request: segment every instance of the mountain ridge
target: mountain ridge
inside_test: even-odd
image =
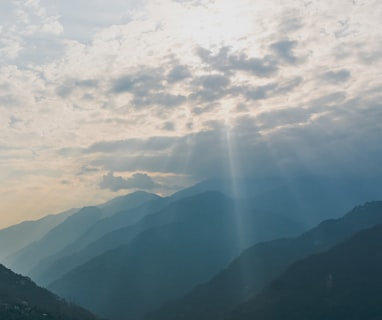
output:
[[[214,319],[224,319],[227,314],[240,303],[259,292],[265,286],[292,263],[311,254],[326,250],[360,230],[382,222],[382,201],[368,202],[361,206],[357,206],[342,217],[338,219],[325,220],[316,227],[311,229],[295,238],[275,240],[257,244],[247,249],[229,265],[207,282],[199,285],[182,297],[174,301],[165,304],[144,319],[148,320],[174,320],[180,318],[186,320],[197,319],[201,320]]]
[[[98,206],[86,206],[78,210],[52,229],[39,240],[30,244],[6,259],[5,258],[4,263],[13,269],[23,274],[31,275],[30,272],[37,267],[40,262],[59,252],[72,244],[76,247],[76,243],[77,239],[87,232],[91,227],[104,218],[109,218],[118,212],[121,208],[132,209],[144,203],[149,200],[158,198],[159,196],[145,192],[137,192],[127,195],[118,197]]]
[[[48,215],[42,218],[36,220],[24,221],[20,223],[0,230],[0,261],[7,258],[31,243],[39,240],[51,230],[61,223],[72,214],[73,214],[79,209],[71,209],[60,213]],[[23,237],[18,236],[23,233]]]
[[[382,265],[382,224],[362,231],[325,252],[318,253],[294,263],[258,295],[238,306],[229,317],[230,320],[268,319],[279,320],[298,320],[309,319],[314,320],[355,319],[371,320],[382,319],[382,279],[381,275]]]
[[[43,288],[39,287],[33,282],[29,278],[16,274],[9,269],[0,264],[0,318],[6,320],[35,320],[39,319],[56,320],[95,320],[100,319],[81,307],[66,302],[62,299]]]
[[[198,283],[206,280],[237,255],[241,250],[243,243],[250,244],[262,238],[275,237],[282,232],[289,233],[295,226],[284,217],[286,223],[278,224],[280,217],[256,212],[251,210],[241,212],[242,222],[242,229],[236,229],[238,214],[233,200],[217,192],[207,192],[192,197],[183,199],[173,203],[166,210],[154,214],[152,218],[158,220],[160,224],[137,234],[130,244],[106,252],[79,266],[48,286],[52,291],[67,297],[74,295],[81,304],[105,316],[116,319],[137,319],[143,314],[166,300],[186,292]],[[89,290],[96,282],[105,292]],[[128,297],[122,302],[118,292]],[[260,213],[263,219],[258,219]],[[114,288],[111,293],[108,288]]]

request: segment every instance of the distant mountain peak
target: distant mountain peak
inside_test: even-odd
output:
[[[106,215],[112,215],[120,211],[124,211],[132,209],[138,207],[147,202],[157,200],[162,198],[156,194],[143,191],[136,191],[125,195],[119,196],[110,200],[105,203],[97,206],[105,212],[107,211]]]

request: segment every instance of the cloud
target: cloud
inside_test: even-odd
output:
[[[175,131],[175,126],[174,122],[170,121],[166,121],[163,125],[162,128],[163,130],[168,131]]]
[[[1,31],[2,35],[0,52],[3,54],[0,57],[0,62],[12,63],[18,66],[26,67],[31,64],[45,64],[63,56],[65,45],[61,36],[63,28],[58,19],[58,16],[53,15],[46,11],[39,1],[29,1],[25,2],[9,1],[7,5],[2,5],[2,12],[4,12],[2,19]]]
[[[293,51],[293,50],[297,45],[297,41],[283,40],[271,44],[270,48],[274,51],[279,58],[284,61],[291,64],[295,64],[298,60],[298,58],[294,56]]]
[[[14,3],[10,1],[5,1],[7,2],[2,3],[2,10],[0,12],[0,18],[4,21],[11,15],[14,10]]]
[[[191,73],[187,65],[175,65],[170,71],[167,76],[167,81],[170,83],[175,83],[191,77]]]
[[[162,185],[155,190],[163,191],[164,177],[172,176],[172,185],[183,185],[174,181],[185,177],[193,181],[220,174],[264,175],[290,171],[300,172],[309,170],[328,175],[347,172],[351,175],[372,174],[380,171],[381,155],[381,78],[380,74],[382,59],[381,30],[374,27],[380,24],[381,1],[305,1],[293,0],[282,6],[276,1],[187,1],[115,0],[90,2],[86,0],[60,0],[18,1],[10,0],[1,4],[0,75],[0,153],[2,164],[0,193],[13,195],[12,199],[45,197],[47,184],[63,208],[94,202],[111,197],[110,189],[98,189],[100,174],[109,172],[119,182],[129,179],[137,172],[145,173]],[[79,188],[74,201],[66,201],[74,185]],[[14,212],[11,206],[2,206],[0,212]],[[72,186],[65,188],[59,181],[71,181]],[[31,206],[35,212],[41,213],[41,207]],[[45,192],[33,193],[38,188]]]
[[[99,172],[99,168],[93,167],[86,165],[85,164],[77,174],[78,175],[92,174],[93,173]]]
[[[207,91],[202,91],[200,92],[195,94],[190,97],[190,98],[199,100],[199,102],[212,102],[218,98],[219,96],[218,94],[209,92]],[[192,109],[192,113],[196,115],[200,115],[214,111],[218,106],[217,104],[211,103],[207,103],[209,104],[200,105]],[[222,95],[222,93],[219,94]]]
[[[163,79],[160,73],[156,70],[151,70],[147,69],[133,74],[124,76],[119,78],[115,80],[112,86],[112,92],[117,94],[121,93],[128,92],[132,93],[137,96],[143,96],[149,92],[156,91],[164,88],[162,83]]]
[[[297,9],[291,9],[293,8],[289,9],[286,9],[281,18],[281,20],[278,27],[280,31],[281,36],[283,36],[288,35],[301,29],[304,25],[303,21],[303,17],[301,15],[301,10]]]
[[[235,54],[231,54],[229,47],[222,47],[217,54],[214,55],[211,51],[203,48],[198,48],[197,53],[203,62],[209,65],[214,69],[224,72],[241,71],[253,74],[260,77],[269,77],[275,74],[278,70],[277,61],[275,61],[274,57],[269,55],[265,56],[262,58],[252,58],[248,57],[245,53]]]
[[[226,72],[230,71],[231,67],[229,59],[229,54],[230,48],[228,47],[222,47],[215,55],[209,50],[202,47],[199,47],[196,49],[196,53],[202,61],[203,62],[209,65],[214,69],[221,71]]]
[[[102,180],[99,186],[103,189],[109,189],[115,192],[124,189],[136,189],[151,190],[159,186],[151,177],[146,174],[140,173],[136,173],[132,175],[132,177],[126,179],[121,176],[114,176],[114,172],[110,172],[103,176]]]
[[[227,140],[228,129],[221,122],[216,122],[213,130],[204,131],[176,138],[171,141],[171,146],[165,153],[160,150],[146,154],[124,155],[120,154],[117,158],[106,153],[100,155],[93,161],[92,166],[101,167],[105,170],[125,172],[144,171],[156,173],[168,173],[194,176],[195,177],[205,177],[223,174],[229,170],[229,143]],[[235,157],[244,159],[250,157],[244,161],[253,164],[251,160],[253,147],[256,143],[255,137],[257,129],[253,120],[251,121],[242,120],[235,128],[231,134],[235,143],[232,143],[236,150],[231,150]],[[142,145],[145,144],[143,139]]]
[[[9,127],[11,128],[15,128],[19,125],[23,124],[24,122],[23,120],[12,115],[11,116],[9,120]]]
[[[22,105],[20,99],[11,94],[0,95],[0,106],[3,107],[16,107]]]
[[[215,107],[219,105],[219,101],[226,96],[237,97],[241,96],[249,100],[263,100],[289,93],[299,86],[304,80],[300,77],[296,77],[278,82],[272,82],[260,86],[246,85],[248,84],[238,85],[231,82],[230,75],[223,75],[217,74],[195,78],[191,85],[193,85],[189,99],[196,100],[201,103],[205,103],[208,105],[194,107],[193,112],[199,114],[206,112],[212,111]],[[216,103],[215,105],[211,103]]]
[[[163,70],[151,69],[146,68],[138,72],[121,77],[113,81],[111,92],[117,94],[130,93],[132,97],[129,103],[136,108],[153,107],[153,106],[169,108],[177,107],[187,100],[183,94],[177,94],[169,93],[167,88],[163,85],[166,79],[163,74]],[[185,76],[184,73],[182,77],[180,74],[173,74],[172,77],[173,83],[181,80],[180,78]]]
[[[276,74],[278,67],[276,61],[270,56],[266,56],[260,59],[258,58],[249,58],[246,54],[241,54],[237,56],[231,56],[230,58],[231,68],[234,70],[238,70],[250,73],[260,77],[269,77]]]
[[[328,107],[330,106],[335,107],[342,104],[346,99],[346,92],[341,91],[337,91],[326,94],[325,94],[310,101],[310,105],[314,107]]]
[[[272,84],[268,84],[263,86],[261,86],[254,88],[248,88],[248,87],[244,89],[244,93],[247,98],[251,100],[260,100],[268,98],[277,88],[277,84],[273,83]]]
[[[339,84],[345,82],[349,80],[351,76],[351,72],[350,71],[345,69],[340,69],[342,70],[335,71],[331,71],[325,72],[322,76],[322,78],[323,80],[333,84]]]
[[[297,47],[298,42],[294,40],[280,40],[269,45],[268,50],[269,52],[262,57],[250,57],[244,52],[234,52],[227,46],[223,47],[214,55],[210,50],[200,47],[197,50],[197,54],[203,62],[209,65],[214,69],[226,73],[240,71],[255,75],[259,77],[266,78],[276,75],[280,67],[283,63],[296,64],[300,59],[294,55],[293,50]]]
[[[109,141],[103,141],[97,142],[93,144],[84,150],[85,153],[112,153],[117,152],[138,153],[146,151],[165,151],[172,147],[173,143],[178,139],[176,137],[164,136],[158,137],[152,137],[147,139],[133,138],[125,140]]]
[[[235,86],[231,87],[228,93],[235,95],[241,95],[247,99],[256,101],[257,100],[262,100],[285,94],[292,91],[302,83],[303,79],[299,77],[294,78],[284,81],[280,81],[279,83],[273,82],[260,86],[255,87],[246,85],[240,86]]]
[[[17,58],[18,64],[21,66],[26,66],[31,63],[38,65],[43,64],[47,64],[58,59],[62,58],[64,51],[65,53],[66,46],[63,40],[55,35],[49,34],[37,34],[32,36],[28,36],[23,42],[23,47],[19,50]],[[47,29],[52,27],[46,26]]]
[[[102,153],[98,152],[96,157],[91,164],[103,170],[123,172],[135,172],[140,171],[165,174],[184,175],[196,178],[233,175],[234,176],[260,176],[279,175],[285,172],[302,175],[307,174],[338,175],[349,174],[356,175],[382,173],[379,163],[382,159],[382,152],[376,139],[382,134],[382,110],[377,108],[378,100],[349,101],[339,93],[311,100],[305,107],[301,106],[262,112],[255,116],[247,116],[239,117],[230,124],[217,120],[211,123],[208,130],[171,138],[154,137],[135,141],[136,146],[141,146],[139,153],[119,152],[117,157],[115,151],[121,151],[120,147],[116,148],[121,142],[103,142]],[[151,145],[157,139],[162,142],[162,148],[142,147]],[[364,128],[373,128],[373,130],[364,130]],[[132,142],[123,142],[127,145]]]
[[[73,79],[69,80],[66,80],[65,83],[56,88],[56,94],[63,98],[66,98],[75,91],[78,90],[85,91],[93,89],[97,89],[99,86],[99,82],[98,80],[90,79],[78,80],[80,79]]]
[[[157,93],[149,93],[145,96],[141,95],[133,97],[135,98],[130,102],[137,108],[152,106],[157,106],[167,108],[171,108],[176,107],[180,105],[186,101],[186,97],[182,95],[176,95],[163,92]]]
[[[197,78],[192,82],[197,85],[200,85],[204,88],[202,89],[214,91],[225,89],[230,83],[230,79],[229,78],[222,75],[217,74],[215,75],[208,75]]]
[[[196,100],[202,103],[206,103],[210,104],[206,107],[199,106],[194,108],[194,112],[201,113],[206,111],[210,111],[213,107],[210,103],[218,100],[232,93],[230,87],[230,78],[228,75],[216,74],[206,75],[195,78],[192,82],[191,92],[189,96],[190,100]]]
[[[295,108],[291,108],[261,113],[256,119],[258,124],[261,129],[273,129],[282,126],[294,125],[299,124],[304,124],[310,119],[312,115],[319,111],[311,108],[307,109],[294,107]]]
[[[124,1],[116,0],[111,0],[107,2],[107,6],[103,1],[94,2],[90,3],[86,0],[69,0],[65,1],[55,0],[41,0],[42,5],[52,12],[54,12],[60,15],[60,21],[63,25],[65,38],[74,39],[86,43],[90,42],[96,31],[100,28],[104,28],[110,25],[122,24],[129,22],[134,11],[143,7],[143,1],[139,0]],[[76,11],[72,9],[76,7]]]

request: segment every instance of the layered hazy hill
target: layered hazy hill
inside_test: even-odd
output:
[[[16,274],[2,265],[0,265],[0,319],[9,320],[94,320],[99,319],[83,308],[67,303],[63,300],[45,289],[39,287],[28,278]]]
[[[88,235],[95,229],[93,228],[75,242],[73,247],[78,249],[69,254],[68,250],[64,250],[40,262],[30,275],[40,283],[47,285],[81,264],[107,251],[122,245],[128,244],[138,235],[142,232],[171,222],[184,216],[183,213],[191,210],[205,212],[207,218],[207,212],[217,210],[223,197],[217,197],[217,202],[213,204],[214,198],[211,198],[211,207],[200,207],[198,196],[186,197],[190,194],[185,191],[183,199],[178,192],[174,198],[160,199],[130,211],[129,215],[144,211],[146,215],[136,224],[123,227],[123,223],[117,223],[121,227],[110,232],[86,246],[83,246],[83,238],[88,239]],[[238,200],[230,199],[231,214],[236,216],[231,225],[227,226],[227,230],[237,233],[238,242],[243,241],[238,246],[240,251],[255,241],[260,241],[298,233],[307,228],[307,223],[301,220],[299,215],[288,206],[284,207],[284,211],[268,211],[265,206],[259,206],[256,198]],[[247,235],[241,231],[242,225],[246,225],[249,216],[253,221],[246,227],[254,227],[248,234],[251,234],[251,240],[246,239]],[[107,220],[120,221],[127,214],[122,212]],[[204,216],[195,216],[202,224]],[[204,192],[199,195],[208,195],[212,197],[212,193]],[[103,220],[96,224],[100,226]]]
[[[247,320],[251,319],[266,320],[270,319],[277,320],[321,320],[356,319],[371,320],[382,319],[382,278],[381,274],[382,266],[382,224],[370,229],[364,230],[352,238],[324,253],[318,254],[297,262],[293,265],[258,295],[237,307],[228,319],[233,320]]]
[[[344,183],[331,179],[305,177],[287,181],[276,179],[268,179],[244,180],[235,182],[226,180],[208,180],[176,193],[168,198],[161,198],[155,195],[142,192],[138,192],[114,199],[106,204],[95,207],[82,209],[70,219],[64,221],[63,225],[53,229],[49,232],[21,250],[16,250],[1,261],[17,271],[28,275],[40,283],[46,285],[77,266],[100,254],[121,244],[126,244],[140,230],[136,228],[132,231],[121,229],[133,225],[145,216],[157,212],[170,203],[210,190],[216,190],[235,198],[253,198],[252,205],[254,210],[265,211],[285,214],[289,216],[293,215],[300,225],[308,228],[313,226],[325,218],[338,216],[356,204],[375,196],[378,192],[358,183]],[[8,237],[1,243],[7,243],[9,247],[14,241]],[[125,234],[129,234],[127,241]]]
[[[36,241],[29,244],[20,250],[2,260],[5,264],[18,272],[29,275],[30,271],[42,260],[63,250],[68,246],[77,242],[77,239],[82,236],[100,220],[107,219],[122,210],[130,210],[147,202],[158,198],[158,196],[149,193],[139,192],[111,200],[111,201],[100,206],[95,206],[85,207],[76,211],[49,230],[46,234]],[[133,216],[127,215],[125,223],[127,224],[135,222],[141,218],[140,216]],[[11,237],[14,233],[7,235],[4,243],[12,243]],[[120,227],[122,223],[114,225],[114,229]],[[42,222],[34,224],[41,228]]]
[[[24,247],[28,245],[33,242],[40,240],[45,234],[68,218],[72,214],[78,210],[72,209],[70,210],[59,214],[53,215],[49,215],[41,219],[34,221],[26,221],[16,225],[0,230],[0,261],[9,256],[15,253]]]
[[[102,315],[115,319],[137,319],[148,311],[152,310],[167,300],[183,294],[199,283],[207,280],[239,254],[242,249],[253,243],[300,232],[302,228],[292,217],[282,214],[253,210],[250,201],[235,201],[217,192],[207,192],[194,196],[176,201],[153,215],[148,216],[141,222],[150,224],[152,228],[147,228],[132,239],[128,244],[106,252],[71,271],[48,287],[64,297],[72,297],[81,304]],[[93,290],[96,283],[98,290]]]
[[[85,223],[85,231],[80,234],[72,241],[63,248],[41,259],[29,268],[28,275],[41,284],[45,285],[54,280],[67,271],[95,256],[103,252],[109,248],[102,238],[109,234],[113,234],[114,231],[124,229],[137,223],[147,215],[157,211],[161,208],[168,202],[166,198],[161,198],[156,196],[156,198],[151,199],[137,207],[127,210],[118,212],[111,216],[100,219],[89,227]]]
[[[257,244],[246,250],[225,269],[219,273],[209,281],[196,287],[182,298],[166,304],[144,319],[150,320],[169,320],[182,319],[186,320],[197,319],[203,320],[212,319],[225,319],[237,306],[258,293],[290,265],[297,260],[327,249],[352,236],[360,230],[382,223],[382,202],[371,202],[362,206],[358,206],[341,218],[324,221],[316,227],[295,238],[281,239]]]
[[[154,213],[165,207],[170,201],[166,198],[159,198],[151,200],[136,208],[124,211],[117,212],[115,215],[99,220],[76,239],[64,248],[41,260],[30,270],[29,275],[41,284],[46,285],[58,278],[75,267],[108,250],[116,247],[131,240],[136,235],[147,228],[151,227],[150,219],[145,219],[145,217]],[[151,222],[156,224],[156,221]],[[159,220],[158,223],[163,223]]]
[[[139,319],[146,316],[150,319],[200,319],[223,318],[239,305],[259,292],[296,260],[327,249],[362,229],[381,222],[380,203],[375,203],[357,208],[343,218],[327,221],[303,235],[297,236],[327,218],[337,218],[356,204],[379,198],[378,191],[361,184],[322,178],[299,178],[292,180],[272,180],[262,179],[239,181],[211,180],[203,182],[164,198],[149,193],[139,192],[116,198],[104,204],[82,208],[50,219],[20,224],[0,231],[3,262],[13,269],[29,276],[40,285],[46,286],[71,301],[75,301],[97,313],[115,319]],[[28,240],[16,242],[22,231]],[[242,250],[253,246],[241,255]]]

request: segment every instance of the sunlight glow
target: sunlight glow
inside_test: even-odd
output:
[[[248,34],[249,31],[253,29],[253,24],[251,16],[246,12],[245,7],[235,2],[222,0],[215,3],[210,7],[206,8],[201,6],[189,11],[186,17],[182,17],[182,27],[179,31],[183,37],[205,48],[211,48],[217,45],[228,45],[234,48],[239,45],[240,39]]]
[[[234,199],[235,212],[236,222],[235,220],[236,225],[235,225],[237,237],[238,247],[243,249],[244,245],[244,240],[241,236],[243,228],[242,221],[242,211],[238,200],[241,196],[240,187],[238,183],[238,179],[240,176],[240,164],[236,161],[238,160],[238,156],[236,148],[235,139],[233,136],[232,130],[229,124],[226,120],[225,133],[225,139],[226,143],[228,172],[229,177],[231,184],[231,193]]]

